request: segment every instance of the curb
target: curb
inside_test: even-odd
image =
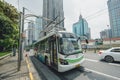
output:
[[[29,72],[29,76],[30,80],[41,80],[41,79],[38,74],[38,73],[34,67],[32,62],[28,56],[26,56],[26,60],[25,58],[27,65],[27,67]]]
[[[26,61],[29,73],[30,80],[34,80],[32,72],[30,70],[30,65],[28,61],[28,60],[27,56],[25,60],[26,60]]]
[[[37,64],[37,66],[35,67],[37,71],[40,71],[45,78],[45,80],[61,80],[58,76],[53,73],[48,67],[39,61],[34,57],[34,63],[35,61],[34,65],[36,65]],[[40,63],[38,64],[36,63]]]
[[[11,54],[11,53],[4,56],[0,57],[0,61],[1,60],[11,55]]]

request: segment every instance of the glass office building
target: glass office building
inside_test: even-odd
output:
[[[107,5],[108,3],[108,9],[109,13],[110,25],[112,33],[111,31],[112,34],[112,37],[115,38],[120,37],[120,0],[108,0]]]
[[[90,38],[90,28],[88,27],[88,23],[83,17],[82,19],[82,15],[80,15],[79,20],[79,21],[73,24],[73,33],[80,37],[81,36],[86,36],[89,40]]]
[[[35,34],[35,38],[36,42],[41,36],[40,33],[42,30],[42,18],[36,18],[35,25],[35,32],[34,30]]]
[[[62,21],[64,19],[64,11],[63,11],[63,0],[43,0],[43,17],[45,17],[45,18],[50,19],[46,21],[46,20],[43,20],[43,29],[45,29],[47,24],[48,25],[51,22],[51,20],[54,20],[57,17],[57,19],[55,20],[57,23],[61,22],[59,25],[60,27],[64,27],[64,21]],[[62,22],[61,22],[62,21]]]
[[[28,25],[28,45],[31,45],[35,39],[35,32],[34,34],[35,24],[33,22],[29,22]]]

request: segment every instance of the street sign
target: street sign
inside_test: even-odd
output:
[[[22,33],[21,34],[22,38],[26,38],[26,34],[24,32]]]

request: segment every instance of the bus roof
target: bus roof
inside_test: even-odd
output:
[[[70,33],[72,32],[63,31],[59,31],[55,32],[57,31],[53,31],[51,32],[45,36],[41,38],[36,42],[34,44],[38,43],[38,42],[43,40],[55,34],[60,33]]]
[[[38,43],[38,42],[43,40],[49,37],[50,36],[54,35],[55,34],[57,33],[55,32],[51,32],[45,36],[41,38],[36,42],[34,44]]]

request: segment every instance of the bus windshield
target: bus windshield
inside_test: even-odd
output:
[[[61,52],[64,54],[69,54],[67,55],[71,54],[75,54],[80,52],[81,51],[80,40],[76,40],[78,39],[74,36],[72,37],[65,37],[65,36],[61,38],[61,42],[62,41],[60,45],[61,47]]]

